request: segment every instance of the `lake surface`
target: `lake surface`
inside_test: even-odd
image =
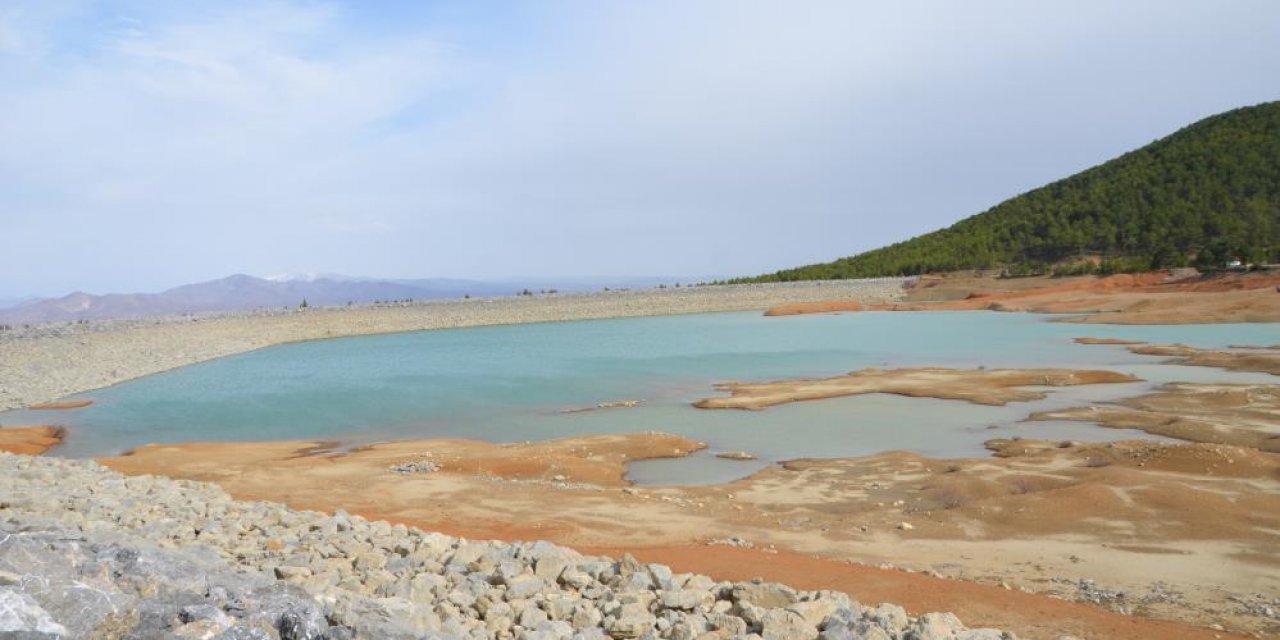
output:
[[[69,427],[69,438],[53,454],[71,456],[114,454],[146,443],[286,439],[324,439],[355,443],[404,438],[464,437],[503,442],[614,432],[659,431],[686,435],[709,443],[709,451],[689,459],[632,464],[631,478],[644,483],[717,482],[743,476],[773,461],[799,457],[844,457],[900,449],[941,456],[984,455],[983,440],[1012,436],[1101,440],[1148,436],[1080,423],[1018,423],[1030,412],[1132,396],[1168,381],[1275,381],[1272,376],[1157,364],[1163,359],[1130,354],[1123,347],[1073,344],[1075,336],[1113,337],[1205,347],[1280,343],[1280,324],[1157,326],[1076,325],[1046,322],[1047,316],[1008,313],[876,312],[772,318],[748,312],[487,327],[350,338],[285,345],[203,363],[82,394],[96,403],[78,411],[0,413],[1,424],[55,423]],[[866,367],[1102,367],[1134,374],[1149,382],[1056,389],[1043,401],[988,408],[961,402],[874,395],[786,405],[759,412],[693,409],[689,402],[714,394],[715,382],[834,375]],[[642,400],[641,406],[565,414],[566,409],[628,399]],[[754,462],[719,461],[712,453],[744,449],[762,458]]]

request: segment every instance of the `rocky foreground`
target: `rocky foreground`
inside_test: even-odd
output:
[[[779,584],[717,582],[703,575],[675,574],[665,566],[587,556],[546,542],[512,543],[470,541],[348,515],[295,511],[274,503],[235,501],[214,485],[149,476],[125,477],[90,462],[0,454],[0,632],[24,638],[220,638],[224,639],[451,638],[585,639],[600,638],[696,638],[994,640],[1014,636],[991,629],[969,630],[947,612],[911,618],[898,606],[863,607],[837,591],[801,592]]]

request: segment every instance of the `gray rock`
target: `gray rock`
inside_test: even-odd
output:
[[[748,630],[748,623],[743,619],[739,617],[723,613],[711,613],[706,616],[707,623],[716,631],[723,631],[726,635],[733,636],[745,635]]]
[[[953,614],[947,613],[928,613],[921,616],[913,623],[909,627],[905,635],[907,640],[952,640],[956,632],[965,628]]]
[[[534,564],[534,574],[549,582],[555,582],[578,558],[571,557],[577,554],[547,551],[542,553],[536,560]]]
[[[268,631],[262,628],[237,625],[215,636],[213,640],[275,640],[275,637]]]
[[[707,592],[689,589],[684,589],[677,591],[662,591],[659,595],[659,600],[663,608],[690,611],[701,608],[706,608],[713,601],[713,596]]]
[[[185,624],[201,621],[212,621],[224,627],[228,627],[232,625],[234,620],[221,609],[213,604],[206,603],[184,606],[179,612],[178,617],[181,622]]]
[[[539,624],[549,620],[547,613],[536,607],[532,606],[528,606],[518,613],[517,623],[521,626],[527,628],[536,628]]]
[[[61,635],[67,634],[67,629],[53,620],[49,614],[29,596],[9,588],[0,588],[0,632],[12,633],[19,632],[30,632]]]
[[[764,640],[815,640],[819,634],[818,629],[801,615],[790,609],[771,609],[764,613],[761,623],[761,635]]]
[[[274,569],[275,576],[280,580],[301,582],[312,576],[312,571],[309,567],[299,566],[279,566]]]
[[[620,616],[605,628],[609,636],[615,639],[627,639],[640,638],[653,629],[657,619],[646,612],[630,612]]]
[[[545,590],[546,585],[542,579],[534,575],[521,575],[508,582],[505,596],[508,601],[518,599],[526,599]]]
[[[833,626],[824,629],[818,636],[819,640],[860,640],[867,636],[859,635],[855,635],[849,626]]]
[[[905,629],[908,623],[909,619],[904,609],[899,606],[886,603],[864,612],[865,619],[874,625],[892,634],[897,633]]]
[[[172,631],[172,635],[183,640],[205,640],[219,636],[229,629],[231,625],[210,619],[203,619],[183,624]]]
[[[787,610],[795,613],[801,617],[807,625],[817,629],[823,626],[824,621],[837,610],[841,608],[842,603],[834,598],[821,598],[816,600],[802,601],[794,603],[787,607]]]
[[[464,566],[469,566],[490,550],[488,544],[478,543],[465,543],[460,545],[448,559],[446,564],[455,564]]]
[[[549,595],[543,606],[550,619],[554,621],[561,621],[571,619],[579,604],[578,600],[556,594]]]
[[[732,600],[739,603],[746,602],[758,607],[767,608],[786,607],[798,601],[798,597],[795,591],[786,586],[774,583],[762,583],[758,584],[744,584],[736,585],[732,591]]]
[[[356,635],[351,629],[344,627],[331,627],[326,633],[323,640],[356,640]]]
[[[642,592],[652,590],[655,586],[652,577],[646,572],[632,572],[615,576],[608,582],[615,590],[623,592]]]
[[[673,585],[672,581],[673,573],[670,568],[664,565],[656,564],[648,564],[649,573],[655,585],[660,589],[672,589]]]
[[[313,640],[323,637],[328,630],[329,626],[324,616],[317,607],[302,607],[294,605],[288,608],[282,612],[277,620],[277,627],[281,640]]]
[[[583,604],[579,604],[575,609],[570,621],[574,628],[581,630],[591,628],[596,628],[601,625],[603,617],[599,610],[589,605]]]
[[[698,590],[711,592],[716,588],[716,583],[710,577],[698,575],[694,575],[687,578],[681,587],[685,589]]]
[[[403,600],[393,598],[371,599],[350,595],[343,595],[330,604],[331,620],[351,629],[357,637],[400,639],[414,638],[439,630],[442,621],[434,612]]]
[[[570,567],[562,572],[559,577],[559,581],[566,586],[574,589],[581,590],[595,583],[596,580],[588,573]]]

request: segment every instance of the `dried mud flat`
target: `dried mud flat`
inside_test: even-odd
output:
[[[632,557],[592,557],[545,542],[473,541],[336,512],[332,515],[294,510],[272,503],[234,501],[215,485],[153,477],[125,477],[87,461],[0,454],[0,635],[7,638],[134,638],[302,640],[464,640],[509,639],[532,640],[716,640],[722,638],[758,638],[762,640],[825,640],[859,638],[890,640],[1015,640],[1002,630],[966,628],[952,613],[933,613],[912,617],[895,604],[865,607],[842,593],[825,590],[805,591],[762,581],[726,582],[641,562]]]
[[[1091,422],[1110,428],[1137,429],[1151,434],[1197,442],[1228,444],[1251,448],[1270,453],[1280,453],[1280,385],[1244,384],[1208,384],[1172,383],[1161,387],[1158,392],[1106,405],[1037,413],[1031,416],[1031,420],[1071,420]]]
[[[1183,345],[1154,345],[1137,343],[1127,347],[1130,352],[1142,355],[1167,356],[1171,358],[1168,363],[1181,365],[1219,368],[1234,371],[1267,373],[1280,376],[1280,349],[1268,347],[1248,347],[1229,351],[1197,349]]]
[[[1151,434],[1191,441],[1237,445],[1280,454],[1280,384],[1170,383],[1162,386],[1154,393],[1103,405],[1077,408],[1033,414],[1029,420],[1072,420],[1092,422],[1105,427],[1141,430]],[[1257,372],[1280,375],[1280,350],[1270,347],[1240,347],[1227,351],[1198,349],[1181,345],[1151,345],[1139,342],[1100,342],[1087,339],[1076,339],[1083,344],[1123,344],[1132,353],[1172,357],[1170,364],[1219,368],[1234,371]]]
[[[880,305],[866,305],[865,310],[892,311],[950,311],[973,310],[1072,314],[1062,322],[1113,324],[1191,324],[1237,322],[1280,322],[1280,276],[1274,273],[1197,275],[1156,272],[1098,277],[1049,278],[1045,277],[1005,279],[956,275],[922,277],[913,284],[902,302]],[[801,313],[826,313],[845,301],[834,299],[788,305],[785,314],[765,313],[769,315],[793,315]]]
[[[740,558],[739,572],[790,582],[800,588],[836,588],[864,601],[893,600],[916,612],[944,607],[973,625],[1005,628],[1034,639],[1069,634],[1087,638],[1211,638],[1212,633],[1054,600],[1036,600],[1036,609],[999,605],[1024,598],[1023,590],[1099,604],[1129,614],[1239,630],[1268,631],[1275,621],[1248,614],[1242,605],[1257,593],[1275,593],[1277,541],[1268,531],[1280,529],[1280,471],[1273,456],[1227,445],[1126,443],[1100,445],[1024,442],[992,443],[1001,458],[941,461],[900,452],[855,459],[792,461],[730,484],[710,487],[633,487],[598,469],[602,458],[616,472],[620,459],[649,454],[667,456],[699,445],[658,434],[499,447],[476,443],[489,456],[479,472],[449,467],[404,472],[402,465],[427,458],[446,460],[461,444],[424,441],[379,445],[345,454],[325,453],[314,443],[191,445],[149,448],[101,463],[124,472],[214,481],[240,499],[279,499],[295,508],[338,509],[468,537],[548,540],[588,550],[629,550],[642,558],[722,578],[726,558]],[[913,574],[842,564],[845,560],[871,565],[906,562]],[[814,558],[826,559],[825,569],[798,576],[793,573]],[[977,591],[937,576],[975,581],[988,587]],[[900,591],[903,580],[914,581],[910,594]]]
[[[342,452],[325,443],[252,443],[152,446],[101,463],[129,474],[157,474],[217,482],[238,498],[281,500],[296,508],[343,509],[373,517],[474,537],[541,539],[600,552],[630,551],[643,558],[725,578],[747,572],[809,588],[837,588],[865,601],[893,600],[913,611],[949,609],[971,624],[1004,628],[1035,639],[1070,634],[1085,638],[1212,638],[1223,634],[1208,627],[1258,633],[1280,631],[1275,615],[1264,614],[1280,583],[1280,458],[1252,448],[1206,443],[1181,444],[991,441],[994,458],[939,460],[897,451],[856,459],[787,461],[730,484],[704,487],[636,487],[622,476],[627,461],[688,455],[703,445],[671,434],[631,434],[504,445],[451,440],[394,442]],[[975,391],[983,380],[993,394],[1019,394],[1025,391],[1001,385],[1002,372],[970,371],[956,378],[968,379],[970,400],[995,400]],[[1048,375],[1083,383],[1115,381],[1108,376],[1058,371]],[[1046,372],[1027,372],[1021,383],[1041,386]],[[1219,419],[1241,421],[1249,412],[1236,407]],[[903,564],[914,573],[874,567]]]

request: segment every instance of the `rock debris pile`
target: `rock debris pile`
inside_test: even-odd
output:
[[[404,475],[418,473],[431,473],[439,470],[439,465],[429,460],[417,460],[392,465],[387,468],[391,472]]]
[[[128,478],[90,462],[0,454],[0,632],[24,638],[216,638],[220,639],[509,638],[520,640],[662,639],[845,640],[1000,640],[1014,637],[998,630],[965,628],[951,613],[928,614],[912,619],[898,606],[864,607],[841,593],[797,591],[781,584],[717,582],[705,576],[675,573],[661,565],[587,556],[546,542],[510,543],[472,541],[348,515],[296,511],[277,504],[235,501],[215,485],[146,476]]]

